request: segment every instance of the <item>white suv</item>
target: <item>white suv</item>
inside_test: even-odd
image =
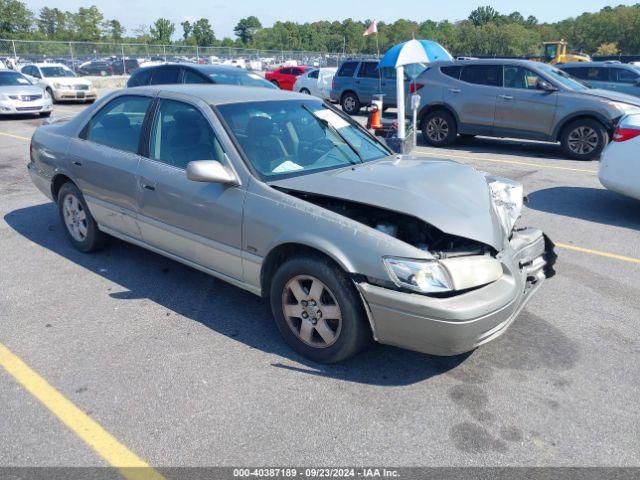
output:
[[[21,67],[20,71],[34,82],[49,92],[54,101],[71,100],[78,100],[92,102],[97,98],[96,91],[93,89],[91,81],[77,77],[73,71],[63,64],[42,63],[40,64],[29,64]]]

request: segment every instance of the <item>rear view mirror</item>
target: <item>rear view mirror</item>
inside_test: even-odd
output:
[[[188,163],[186,171],[187,179],[198,182],[217,183],[228,185],[238,185],[239,183],[234,173],[219,162],[214,160],[202,160],[198,161],[193,161]]]
[[[544,80],[540,79],[537,80],[536,87],[539,91],[540,90],[547,92],[554,92],[558,90],[555,86],[548,82]]]

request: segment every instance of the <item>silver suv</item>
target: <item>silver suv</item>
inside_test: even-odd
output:
[[[487,136],[519,138],[555,142],[560,142],[566,154],[573,159],[586,160],[597,158],[608,142],[617,122],[624,114],[640,110],[640,101],[637,97],[606,90],[592,89],[553,66],[533,61],[499,59],[495,60],[475,60],[434,63],[417,78],[415,88],[420,95],[419,124],[426,142],[433,146],[446,146],[452,144],[459,134],[463,136],[483,135]]]

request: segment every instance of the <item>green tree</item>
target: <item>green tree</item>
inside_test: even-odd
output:
[[[102,25],[105,18],[95,5],[87,8],[81,6],[75,14],[70,14],[70,22],[75,34],[76,39],[82,41],[99,41],[102,36]]]
[[[22,35],[26,35],[30,32],[33,21],[33,14],[26,6],[23,2],[16,0],[0,0],[0,35],[4,37],[13,37]]]
[[[121,23],[117,19],[113,19],[105,22],[104,26],[104,30],[109,40],[116,42],[122,42],[125,30]]]
[[[262,25],[258,18],[254,16],[250,16],[240,20],[234,29],[235,35],[239,38],[241,42],[245,45],[252,43],[256,32],[262,28]]]
[[[171,43],[171,38],[175,30],[175,24],[169,20],[164,18],[158,18],[150,28],[150,34],[153,42],[159,44],[166,45]]]
[[[59,38],[69,34],[67,22],[70,13],[62,11],[57,8],[53,8],[43,7],[40,11],[36,24],[39,31],[46,37],[50,39]]]
[[[181,24],[183,31],[183,39],[186,40],[190,37],[193,30],[193,28],[191,24],[192,23],[187,20],[186,20],[181,23]]]
[[[606,43],[603,43],[598,47],[594,53],[594,55],[601,56],[606,56],[615,55],[619,54],[619,50],[618,45],[614,42],[610,42]]]
[[[192,30],[192,35],[197,45],[202,46],[213,46],[215,43],[215,35],[213,30],[207,18],[201,18],[194,22]]]
[[[481,26],[488,23],[497,21],[500,15],[493,7],[489,6],[481,6],[472,11],[469,16],[468,19],[473,25],[477,26]]]

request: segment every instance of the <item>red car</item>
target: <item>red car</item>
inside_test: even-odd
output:
[[[313,68],[308,66],[298,66],[294,67],[284,67],[274,71],[266,72],[265,78],[281,89],[286,90],[292,90],[297,77],[303,74]]]

